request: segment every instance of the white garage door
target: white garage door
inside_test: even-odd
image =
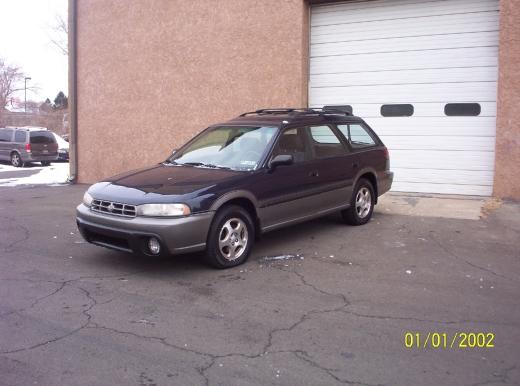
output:
[[[351,105],[354,114],[364,118],[381,137],[390,150],[392,170],[396,173],[393,190],[398,191],[481,195],[490,195],[492,191],[494,164],[499,18],[498,0],[375,0],[371,1],[354,1],[313,7],[311,14],[311,31],[309,101],[311,108],[326,105]]]

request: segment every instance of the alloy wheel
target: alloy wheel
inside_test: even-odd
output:
[[[244,221],[238,218],[231,218],[226,221],[219,232],[219,251],[226,260],[233,261],[241,257],[246,250],[248,243],[248,232],[247,227]]]
[[[370,190],[366,187],[362,187],[358,192],[356,196],[355,206],[358,217],[362,219],[366,217],[369,213],[371,209],[372,203],[371,195]]]

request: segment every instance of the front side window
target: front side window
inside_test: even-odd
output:
[[[278,155],[293,155],[293,162],[297,163],[309,160],[310,159],[308,147],[305,140],[305,128],[294,128],[286,130],[281,134],[275,147],[271,159]]]
[[[22,131],[16,131],[15,134],[15,142],[20,143],[24,143],[26,140],[26,132]]]
[[[360,148],[365,147],[372,146],[376,144],[374,140],[366,129],[362,125],[358,124],[345,124],[343,125],[337,125],[338,128],[349,142],[353,148]]]
[[[233,170],[246,171],[254,170],[258,167],[261,160],[273,138],[277,131],[276,127],[249,126],[245,127],[227,127],[223,126],[210,129],[203,133],[184,149],[174,155],[169,161],[173,163],[204,167],[228,168]]]
[[[345,148],[336,135],[329,126],[314,126],[309,128],[309,133],[311,138],[314,154],[316,158],[326,158],[331,157],[340,156],[345,154]]]

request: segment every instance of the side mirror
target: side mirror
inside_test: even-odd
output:
[[[285,155],[281,154],[276,156],[269,162],[269,171],[273,171],[276,167],[284,165],[289,165],[293,164],[294,160],[292,155]]]

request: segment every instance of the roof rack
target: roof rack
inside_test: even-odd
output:
[[[244,117],[250,115],[271,115],[284,114],[293,116],[310,115],[339,115],[352,116],[352,113],[345,111],[341,109],[327,106],[323,108],[279,108],[261,109],[254,111],[241,114],[240,117]]]

